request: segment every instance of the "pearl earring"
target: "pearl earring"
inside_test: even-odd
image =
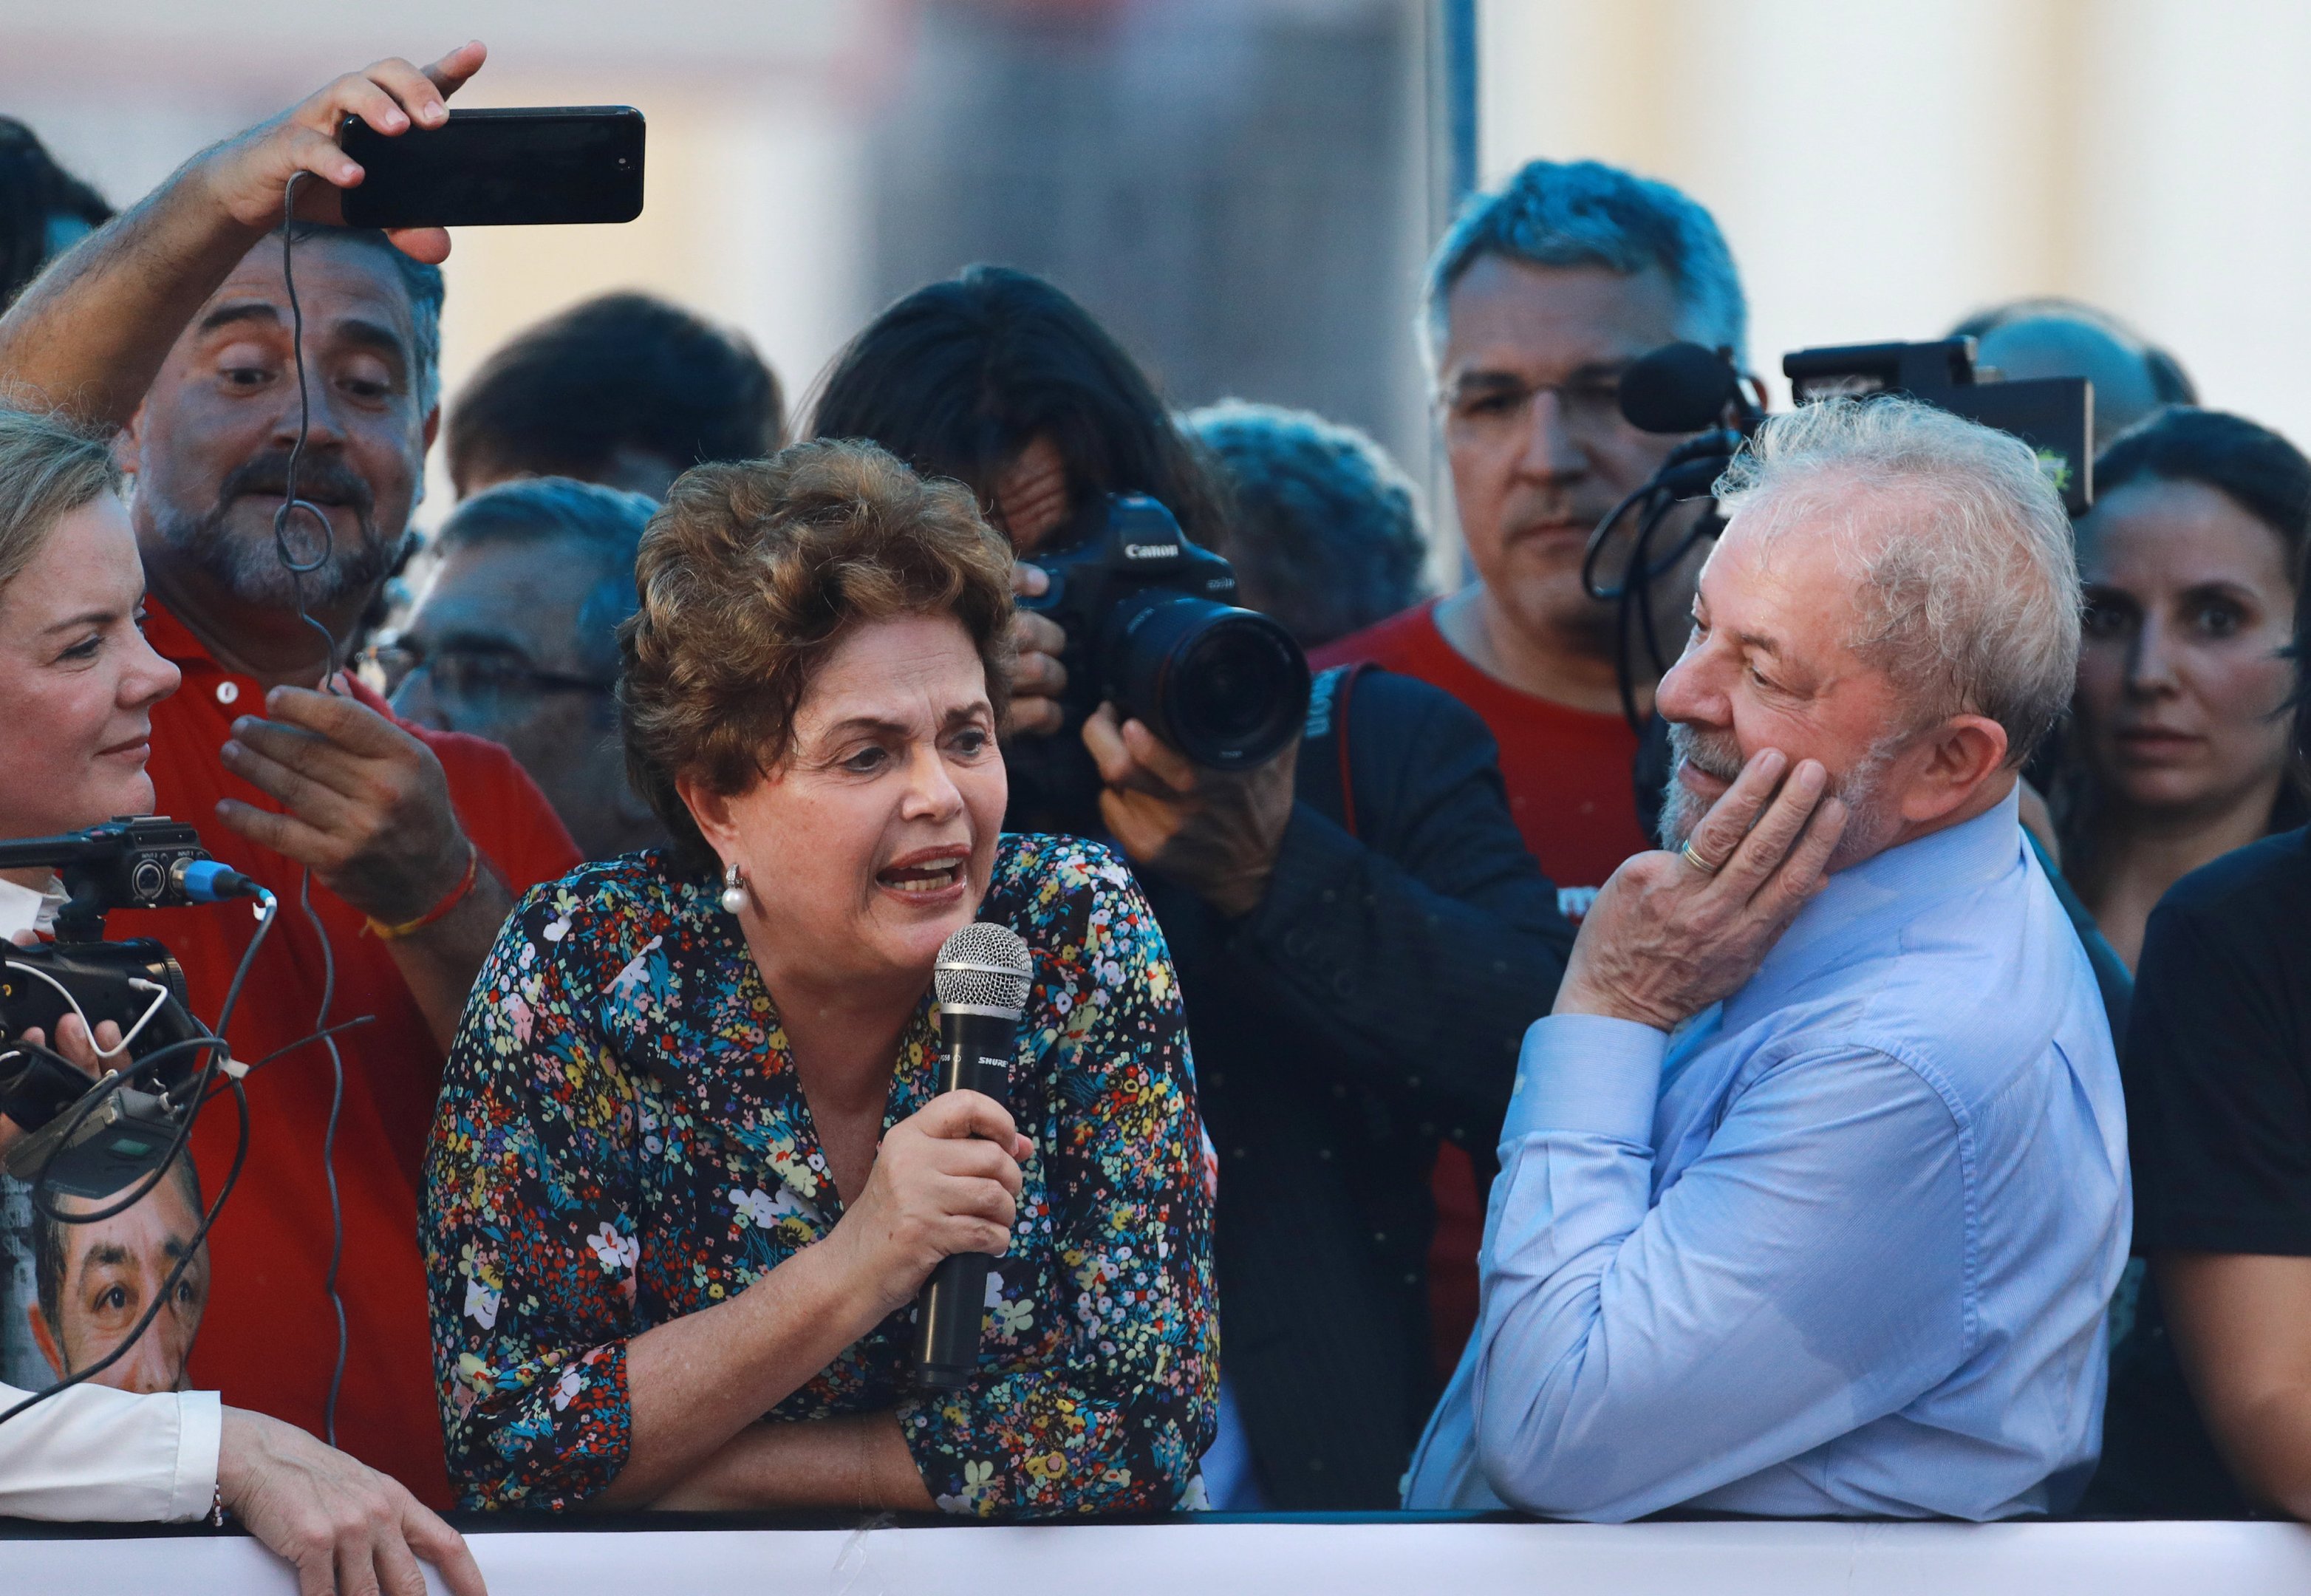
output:
[[[720,895],[720,905],[724,911],[735,916],[742,912],[747,904],[748,899],[743,869],[736,861],[728,865],[724,876],[724,887]]]

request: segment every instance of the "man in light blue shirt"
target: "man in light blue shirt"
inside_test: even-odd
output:
[[[2092,972],[2017,823],[2017,769],[2069,699],[2078,643],[2077,582],[2066,517],[2027,446],[1910,400],[1832,401],[1773,419],[1717,491],[1731,519],[1702,577],[1693,640],[1658,692],[1677,757],[1662,824],[1666,850],[1625,864],[1589,913],[1554,1012],[1529,1033],[1487,1219],[1479,1325],[1412,1463],[1408,1506],[1496,1507],[1618,1521],[1677,1506],[1758,1514],[1998,1517],[2069,1507],[2097,1456],[2106,1371],[2103,1315],[2128,1252],[2129,1196],[2121,1087]]]

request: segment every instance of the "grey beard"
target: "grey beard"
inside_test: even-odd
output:
[[[382,539],[370,513],[357,510],[360,536],[351,548],[342,537],[334,539],[327,561],[310,571],[296,572],[284,562],[270,530],[257,537],[239,536],[224,525],[225,504],[197,519],[159,518],[158,528],[165,545],[245,603],[274,608],[330,607],[374,590],[391,572],[404,539]],[[302,561],[318,550],[311,517],[300,514],[289,528],[290,550]]]
[[[1685,724],[1670,722],[1668,734],[1672,760],[1657,825],[1657,839],[1663,849],[1673,851],[1682,847],[1707,811],[1707,806],[1678,779],[1678,772],[1689,763],[1698,763],[1705,772],[1730,781],[1732,778],[1722,767],[1729,763],[1736,775],[1742,763],[1737,741],[1729,734],[1698,732]],[[1696,761],[1696,752],[1705,757]],[[1723,749],[1716,746],[1722,738]]]
[[[1906,734],[1894,733],[1879,740],[1823,795],[1842,798],[1849,815],[1828,868],[1835,871],[1878,851],[1898,826],[1884,813],[1880,788],[1886,770],[1907,739]],[[1696,732],[1682,724],[1671,723],[1669,732],[1672,758],[1657,829],[1657,839],[1663,849],[1672,851],[1683,847],[1710,807],[1677,779],[1677,772],[1702,753],[1704,772],[1731,780],[1721,767],[1727,763],[1726,750],[1711,746],[1722,736],[1738,772],[1740,757],[1731,734]]]

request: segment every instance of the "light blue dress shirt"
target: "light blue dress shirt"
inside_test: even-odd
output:
[[[1479,1322],[1407,1476],[1408,1507],[1516,1507],[1562,1516],[1618,1522],[1673,1506],[1768,1515],[2001,1516],[2069,1507],[2097,1457],[2106,1377],[2104,1313],[2128,1253],[2131,1212],[2122,1094],[2107,1025],[2088,962],[2019,828],[2013,797],[1987,814],[1841,871],[1800,914],[1745,988],[1672,1033],[1597,1016],[1544,1017],[1528,1033],[1487,1217]]]

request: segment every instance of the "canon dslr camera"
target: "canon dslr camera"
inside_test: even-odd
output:
[[[1086,528],[1057,548],[1038,552],[1034,560],[1051,578],[1045,595],[1018,602],[1059,622],[1068,636],[1062,658],[1068,677],[1061,705],[1071,733],[1105,700],[1199,764],[1224,772],[1253,768],[1276,755],[1298,734],[1306,715],[1312,679],[1306,659],[1291,634],[1269,616],[1234,606],[1236,580],[1225,559],[1190,542],[1165,506],[1143,495],[1115,495],[1094,509]]]

